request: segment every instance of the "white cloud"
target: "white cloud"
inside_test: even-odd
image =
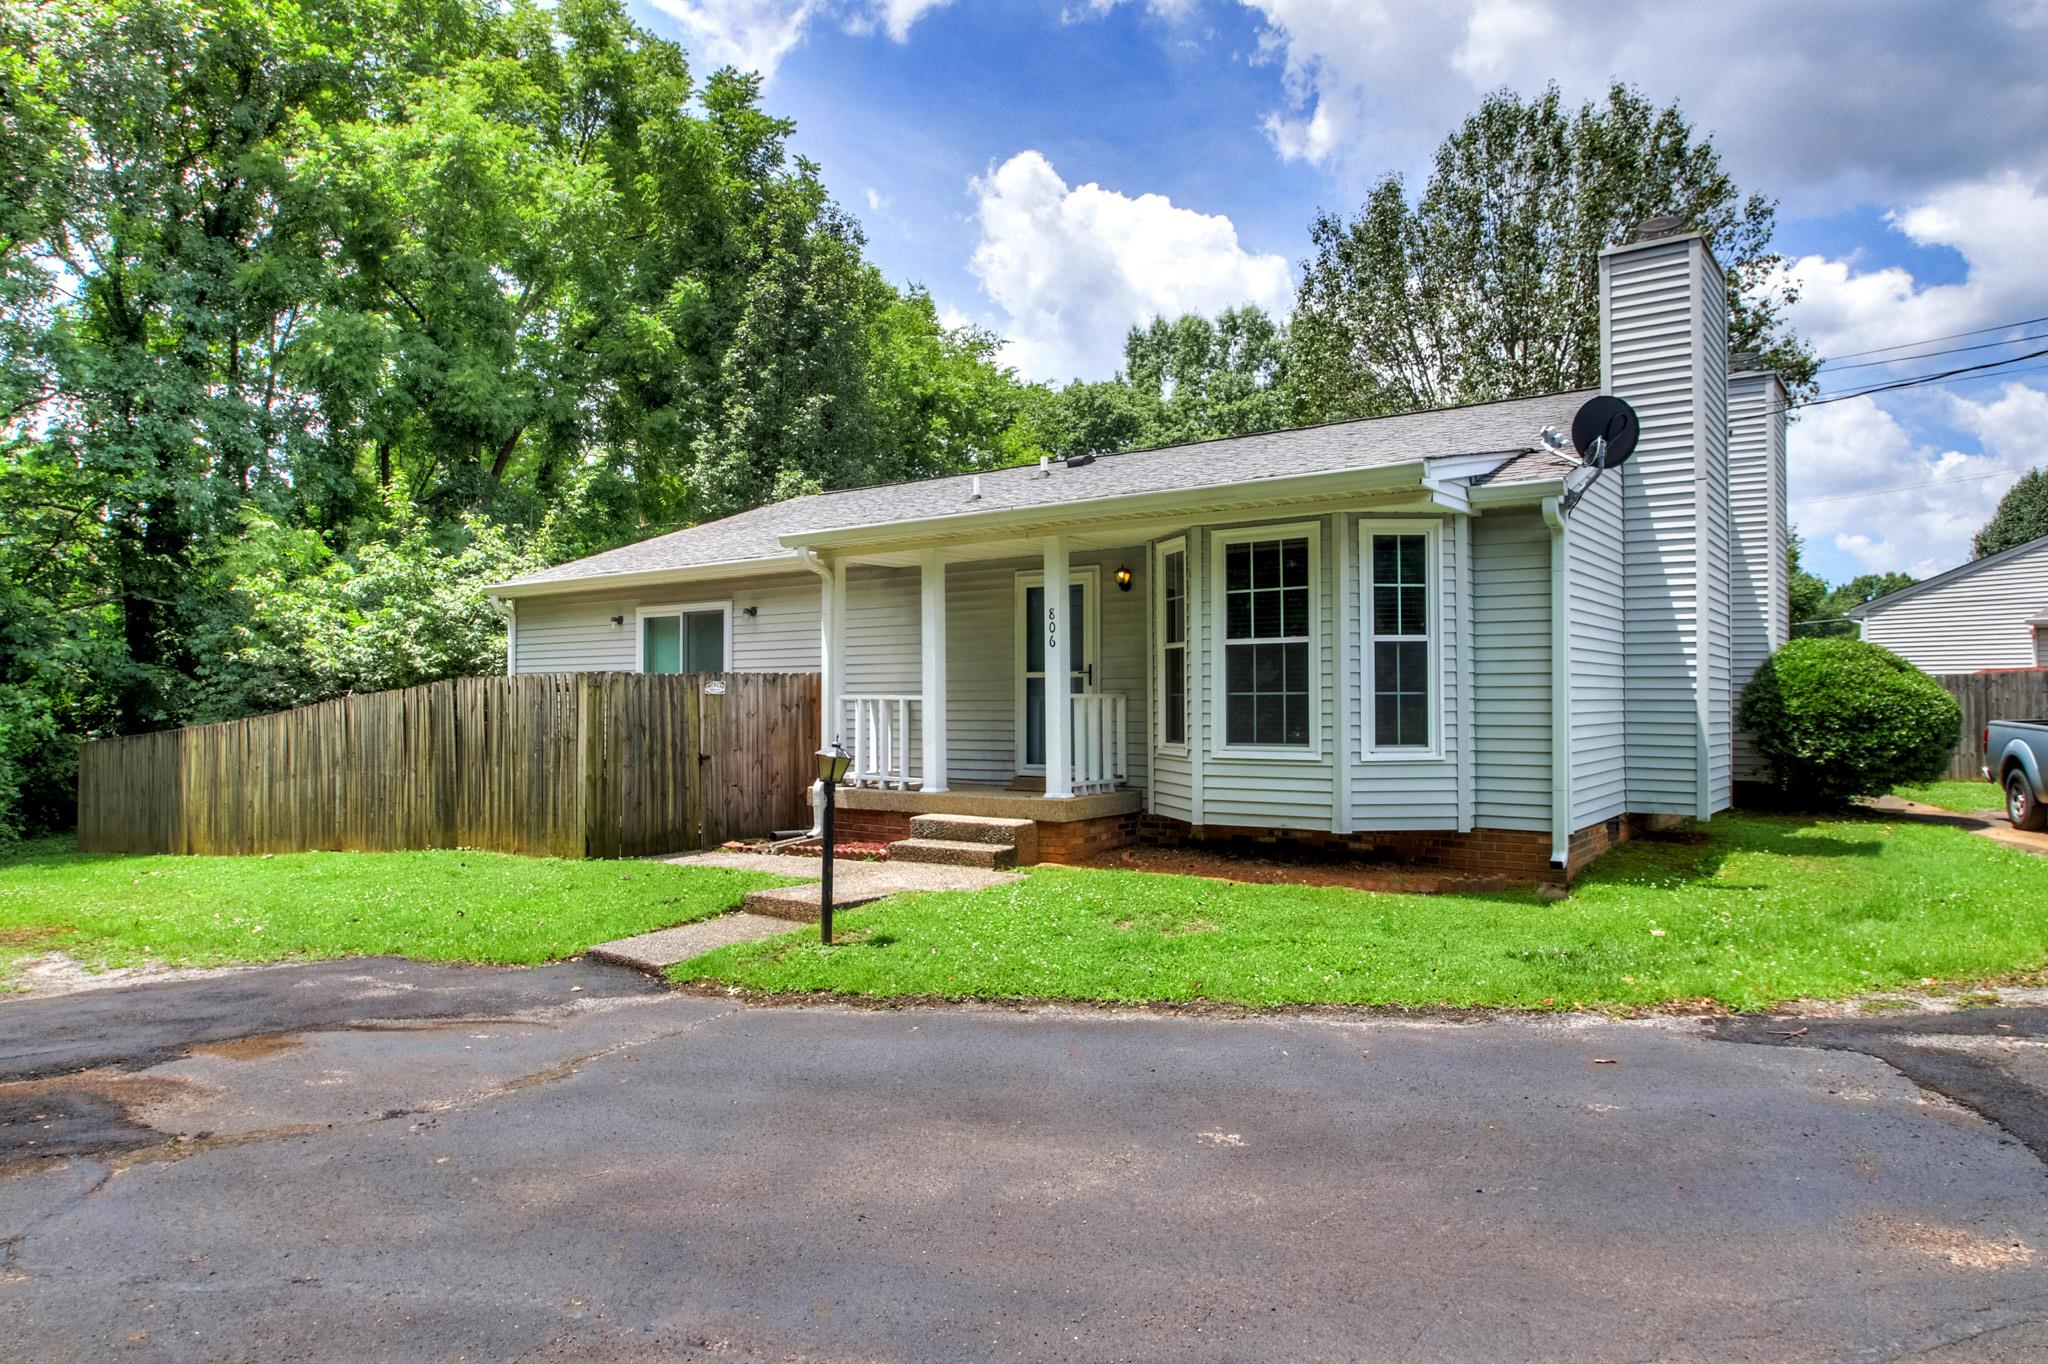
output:
[[[1229,218],[1186,209],[1157,194],[1130,196],[1092,183],[1070,188],[1042,153],[1024,150],[970,183],[980,235],[970,264],[984,291],[1004,312],[1005,358],[1030,379],[1105,378],[1119,366],[1127,328],[1151,317],[1254,303],[1281,315],[1291,309],[1294,286],[1284,257],[1245,251]]]
[[[1443,0],[1426,6],[1391,0],[1243,0],[1265,23],[1261,52],[1283,68],[1286,96],[1265,125],[1281,154],[1335,169],[1357,182],[1391,168],[1420,174],[1435,143],[1490,89],[1505,85],[1530,94],[1554,78],[1572,99],[1597,98],[1614,78],[1634,82],[1658,102],[1680,99],[1696,126],[1711,133],[1740,179],[1784,196],[1792,209],[1816,211],[1841,199],[1915,194],[1954,179],[1975,179],[2003,169],[2048,170],[2048,144],[2036,132],[2048,119],[2048,7],[2037,5],[1870,5],[1831,0],[1787,6],[1780,0],[1729,0],[1708,6],[1674,6],[1662,0]]]
[[[1828,565],[1827,548],[1837,551],[1839,566],[1825,576],[1846,578],[1854,572],[1905,571],[1924,577],[1969,559],[1972,540],[2013,482],[2030,468],[2048,462],[2048,393],[2015,381],[1990,400],[1948,399],[1948,421],[1979,438],[1981,450],[1969,452],[1917,440],[1902,420],[1867,397],[1805,409],[1789,433],[1791,516],[1810,548],[1809,561]]]
[[[885,209],[890,201],[888,197],[882,194],[875,187],[868,187],[865,191],[865,198],[870,210],[878,213]]]
[[[657,8],[678,20],[684,30],[684,41],[701,70],[729,64],[771,78],[785,56],[800,44],[814,22],[836,22],[851,33],[864,34],[880,30],[899,43],[906,41],[914,24],[925,14],[949,4],[952,0],[649,0]]]
[[[1853,260],[1805,256],[1787,267],[1802,293],[1791,314],[1794,325],[1811,340],[1822,355],[1874,349],[2048,314],[2048,261],[2039,244],[2048,240],[2048,190],[2009,172],[1986,180],[1944,188],[1887,217],[1892,227],[1920,246],[1953,248],[1963,259],[1967,273],[1957,282],[1922,287],[1903,267],[1858,270]]]

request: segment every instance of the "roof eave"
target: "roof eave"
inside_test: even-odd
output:
[[[657,585],[680,584],[759,573],[802,571],[803,556],[792,552],[778,555],[673,567],[595,574],[539,581],[513,580],[485,588],[487,597],[506,600]]]
[[[797,530],[778,537],[785,547],[826,550],[859,549],[910,540],[942,541],[963,536],[1055,526],[1065,529],[1080,523],[1154,518],[1179,512],[1201,512],[1216,506],[1253,508],[1341,495],[1419,488],[1433,492],[1423,473],[1430,460],[1420,458],[1395,464],[1244,481],[1218,485],[967,512],[870,525]]]

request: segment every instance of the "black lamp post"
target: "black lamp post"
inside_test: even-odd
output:
[[[832,941],[833,893],[833,874],[835,847],[834,822],[837,786],[844,778],[851,763],[851,754],[835,741],[827,744],[818,751],[818,777],[822,787],[821,829],[823,864],[821,882],[821,942],[829,946]]]

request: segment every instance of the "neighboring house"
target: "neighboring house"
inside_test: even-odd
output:
[[[1544,427],[1567,430],[1589,390],[797,498],[530,575],[494,589],[512,615],[511,670],[822,671],[826,734],[856,749],[855,785],[841,799],[849,836],[899,836],[916,813],[1007,814],[1037,820],[1041,856],[1067,859],[1141,836],[1283,839],[1519,876],[1578,869],[1645,816],[1708,816],[1728,806],[1737,768],[1733,701],[1755,665],[1785,638],[1784,390],[1770,373],[1729,371],[1724,278],[1697,233],[1651,235],[1601,258],[1602,389],[1631,401],[1643,421],[1636,457],[1568,506],[1564,478],[1582,466],[1544,446]]]
[[[1847,617],[1859,622],[1863,639],[1889,648],[1928,673],[1964,673],[1990,669],[2048,667],[2048,536],[1969,563],[1846,612]]]

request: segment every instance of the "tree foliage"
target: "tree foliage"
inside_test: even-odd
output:
[[[1356,218],[1318,215],[1292,322],[1290,366],[1295,418],[1310,421],[1381,414],[1595,386],[1599,378],[1598,255],[1604,248],[1626,242],[1645,218],[1673,214],[1703,232],[1727,275],[1732,347],[1756,352],[1797,391],[1811,383],[1816,360],[1785,327],[1784,312],[1795,296],[1771,247],[1775,202],[1738,189],[1709,140],[1697,135],[1676,104],[1659,109],[1630,87],[1615,85],[1604,102],[1569,111],[1555,86],[1532,100],[1497,91],[1441,145],[1419,201],[1412,204],[1399,176],[1387,176],[1371,191]]]
[[[927,297],[896,291],[863,259],[860,229],[828,200],[815,166],[789,155],[790,123],[763,111],[756,79],[726,70],[699,80],[681,50],[638,29],[615,0],[54,0],[0,9],[0,618],[0,822],[62,820],[69,737],[158,727],[500,664],[499,630],[478,589],[540,551],[566,558],[753,504],[779,492],[974,467],[1002,458],[1015,387],[986,334],[943,328]]]
[[[1983,558],[2048,535],[2048,467],[2025,473],[2002,498],[1992,517],[1973,539],[1973,556]]]

